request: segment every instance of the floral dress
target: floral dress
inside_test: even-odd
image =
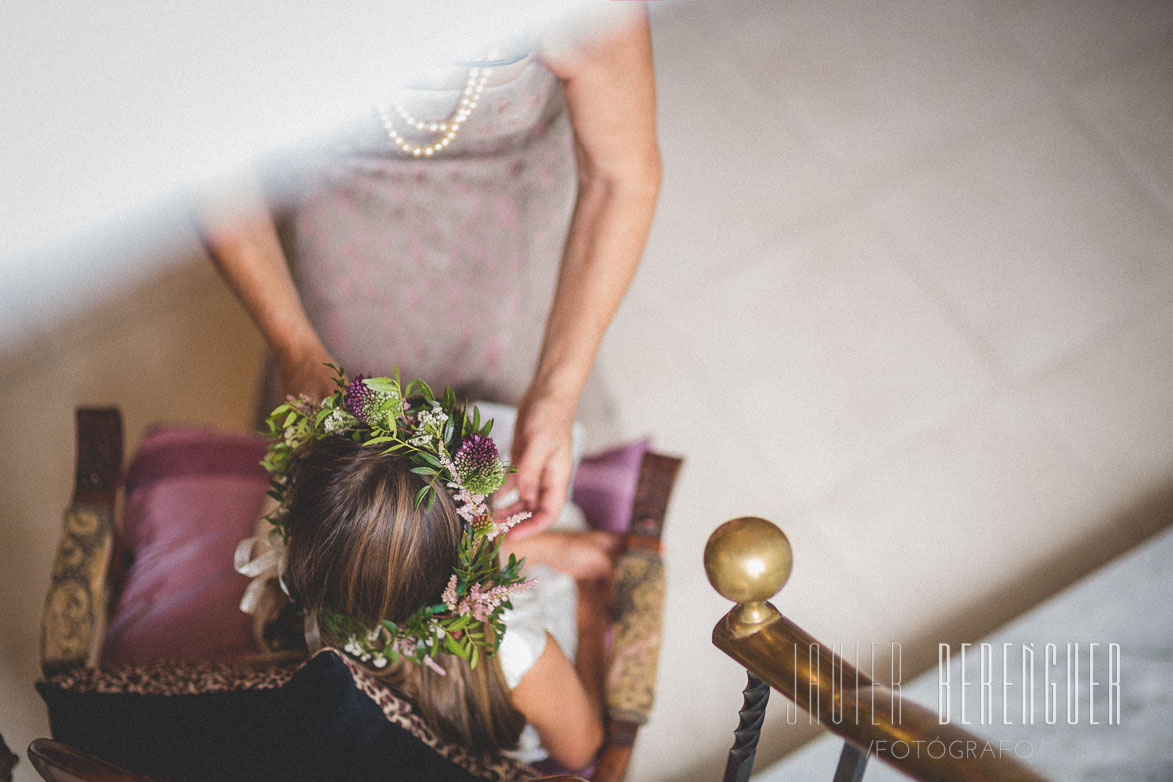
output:
[[[461,395],[516,403],[531,379],[552,297],[575,195],[573,139],[559,78],[530,55],[513,78],[501,84],[486,83],[476,107],[449,146],[430,157],[415,157],[396,146],[376,113],[312,162],[281,222],[282,240],[308,317],[329,351],[348,371],[384,374],[397,364],[404,377],[422,377],[435,385],[451,384]],[[440,122],[451,115],[464,90],[410,89],[400,93],[400,102],[415,119]],[[414,131],[388,110],[402,136],[421,144],[436,138],[436,133]]]

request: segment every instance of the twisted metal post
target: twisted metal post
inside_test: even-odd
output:
[[[861,782],[866,768],[868,757],[868,752],[855,746],[849,742],[844,742],[839,762],[832,782]]]
[[[729,753],[724,775],[723,782],[747,782],[752,772],[756,750],[771,689],[768,684],[751,672],[747,671],[747,684],[743,692],[743,706],[739,712],[739,724],[734,734],[734,744]]]

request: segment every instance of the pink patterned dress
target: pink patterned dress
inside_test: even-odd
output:
[[[450,146],[429,158],[415,158],[392,143],[376,114],[316,161],[282,221],[282,239],[308,316],[327,348],[348,371],[382,374],[397,364],[404,377],[423,377],[434,386],[450,385],[467,397],[516,403],[531,380],[556,279],[576,191],[572,133],[559,79],[531,56],[509,82],[485,85],[479,103]],[[442,121],[452,113],[464,85],[453,90],[413,89],[401,94],[402,104],[416,119]],[[402,121],[395,129],[410,141],[423,144],[437,139],[436,133],[415,133]]]

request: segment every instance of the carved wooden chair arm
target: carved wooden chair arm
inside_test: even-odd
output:
[[[131,772],[88,753],[50,739],[40,738],[35,740],[28,746],[28,756],[32,764],[42,778],[48,782],[156,782],[153,778]]]
[[[638,480],[630,532],[625,536],[625,550],[617,562],[615,611],[612,627],[612,646],[606,681],[607,733],[598,767],[593,777],[594,782],[618,782],[624,778],[638,730],[649,718],[653,702],[661,635],[665,581],[660,549],[660,538],[667,505],[681,463],[680,459],[650,452],[643,457]]]
[[[122,427],[120,414],[113,407],[77,410],[77,456],[75,485],[72,501],[66,513],[51,577],[52,581],[42,619],[42,669],[46,675],[80,665],[96,665],[106,618],[106,591],[104,587],[113,550],[115,506],[121,474],[122,452]]]

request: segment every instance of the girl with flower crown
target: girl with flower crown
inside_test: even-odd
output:
[[[587,766],[603,741],[597,657],[576,668],[563,646],[573,644],[550,633],[542,619],[538,589],[560,589],[555,571],[529,568],[523,576],[518,550],[553,566],[567,548],[543,544],[541,535],[517,547],[504,546],[504,533],[524,518],[524,513],[501,520],[490,511],[488,499],[503,483],[507,471],[489,434],[492,426],[456,403],[450,389],[438,401],[420,380],[401,387],[398,378],[358,377],[318,403],[302,397],[279,406],[268,419],[272,438],[265,462],[273,477],[272,538],[282,553],[281,586],[304,616],[307,641],[340,649],[408,698],[439,737],[478,752],[521,750],[519,758],[532,763],[547,756],[570,769]],[[600,538],[580,546],[606,558],[608,545]],[[543,572],[552,581],[543,588],[532,573]]]

